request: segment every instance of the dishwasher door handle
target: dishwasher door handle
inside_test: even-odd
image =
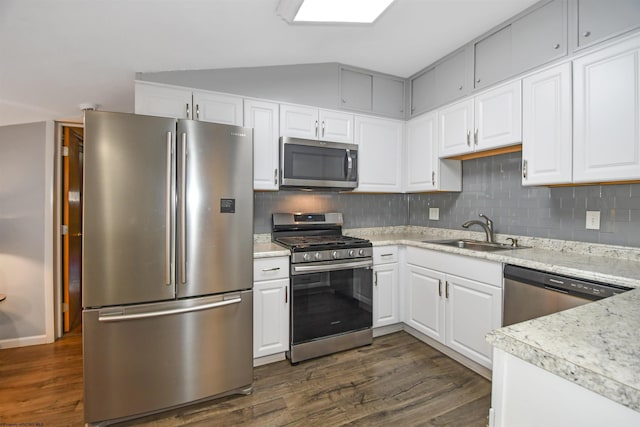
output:
[[[544,288],[545,289],[556,292],[564,294],[569,294],[569,292],[565,290],[560,289],[545,285]]]

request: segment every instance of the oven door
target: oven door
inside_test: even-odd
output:
[[[291,341],[292,345],[308,342],[319,339],[365,329],[372,327],[372,293],[373,277],[371,260],[359,260],[341,263],[325,263],[293,265],[291,280],[292,293],[291,300]]]
[[[286,137],[282,137],[280,146],[281,164],[281,187],[296,187],[348,189],[356,188],[358,184],[358,145],[350,144],[315,141]]]

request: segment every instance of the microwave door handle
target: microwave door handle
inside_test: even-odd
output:
[[[346,173],[346,177],[344,177],[348,180],[352,173],[353,165],[353,161],[351,156],[350,149],[345,149],[346,153],[346,166],[347,164]]]

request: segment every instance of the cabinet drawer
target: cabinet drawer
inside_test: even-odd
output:
[[[270,280],[289,277],[289,257],[274,257],[272,258],[263,258],[254,260],[254,281]]]
[[[398,250],[397,246],[383,246],[379,247],[373,247],[373,261],[374,265],[377,265],[398,262]]]

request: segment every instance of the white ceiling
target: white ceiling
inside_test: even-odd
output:
[[[324,25],[289,25],[275,14],[278,0],[0,0],[0,125],[80,117],[78,105],[82,103],[98,104],[102,110],[133,111],[133,82],[135,73],[184,69],[204,69],[329,62],[339,62],[404,77],[408,77],[432,62],[536,2],[536,0],[396,0],[373,26]]]

